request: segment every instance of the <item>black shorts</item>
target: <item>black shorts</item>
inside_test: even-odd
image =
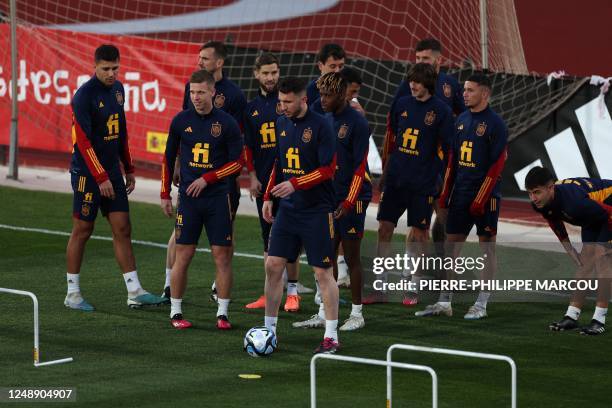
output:
[[[264,252],[268,252],[270,231],[271,231],[272,225],[263,219],[263,214],[262,210],[263,206],[263,199],[261,196],[256,198],[256,204],[258,212],[261,229],[261,233],[262,239],[264,246]],[[272,212],[273,216],[276,216],[280,200],[278,199],[273,199],[273,208]]]
[[[406,210],[407,212],[407,226],[423,229],[428,229],[429,227],[433,210],[433,203],[434,197],[430,195],[390,186],[385,186],[384,190],[381,195],[379,205],[377,217],[377,221],[387,221],[392,223],[396,226],[399,219]]]
[[[290,263],[294,263],[297,259],[303,246],[307,256],[308,264],[315,267],[328,268],[332,267],[332,261],[334,257],[333,239],[334,233],[333,212],[297,212],[281,206],[278,211],[271,229],[268,255],[284,258]]]
[[[457,234],[468,235],[475,224],[477,228],[477,235],[491,237],[496,235],[500,208],[501,199],[492,197],[489,200],[485,205],[485,210],[484,215],[477,217],[471,215],[469,209],[472,202],[471,198],[462,199],[453,196],[449,205],[446,229],[446,234]]]
[[[334,220],[335,232],[340,240],[357,240],[362,238],[364,233],[364,228],[366,216],[366,212],[369,202],[370,201],[365,201],[357,200],[351,212],[340,218],[341,219]]]
[[[228,181],[229,191],[230,203],[231,207],[232,223],[235,219],[239,205],[241,194],[239,183],[237,177],[232,177]]]
[[[111,212],[129,212],[129,206],[125,183],[122,177],[116,178],[111,180],[116,198],[112,199],[101,196],[98,184],[92,177],[76,173],[71,173],[71,181],[73,192],[73,217],[86,221],[91,222],[95,221],[99,209],[105,217]]]
[[[197,245],[204,226],[208,239],[210,245],[225,246],[232,246],[232,226],[229,195],[223,194],[218,196],[202,198],[195,198],[184,195],[180,195],[175,225],[175,236],[177,244],[190,245]]]

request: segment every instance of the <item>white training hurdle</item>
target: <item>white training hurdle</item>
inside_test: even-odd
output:
[[[480,353],[449,349],[418,346],[402,344],[393,344],[387,351],[387,363],[392,363],[392,354],[394,350],[405,350],[429,353],[442,354],[474,358],[502,361],[507,362],[511,368],[511,408],[517,408],[517,368],[513,359],[507,356],[503,355]],[[387,365],[387,408],[392,408],[392,365]]]
[[[0,288],[0,293],[6,293],[30,297],[33,301],[34,319],[34,348],[33,352],[34,366],[37,367],[60,364],[74,361],[72,357],[56,360],[45,362],[40,363],[39,335],[39,325],[38,302],[37,298],[35,294],[31,292],[11,289],[5,288]]]
[[[316,362],[321,359],[335,360],[369,365],[386,366],[388,371],[392,368],[398,368],[426,372],[430,374],[432,381],[432,408],[438,408],[438,381],[436,373],[432,368],[427,366],[402,363],[364,358],[327,354],[316,354],[311,360],[310,370],[311,408],[316,408]]]

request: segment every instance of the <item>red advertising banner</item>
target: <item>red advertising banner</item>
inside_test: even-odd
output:
[[[125,88],[125,106],[132,154],[136,160],[160,163],[168,128],[174,115],[181,110],[185,81],[195,68],[199,44],[153,40],[140,37],[97,35],[36,28],[18,27],[18,65],[17,98],[19,102],[19,147],[68,153],[72,150],[71,139],[71,99],[78,88],[94,74],[94,51],[102,43],[112,43],[120,49],[120,80]],[[8,145],[11,111],[11,73],[10,52],[0,54],[0,145]],[[6,39],[8,45],[9,29],[8,24],[0,24],[0,39]]]

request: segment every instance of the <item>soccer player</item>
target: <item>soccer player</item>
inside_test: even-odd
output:
[[[340,45],[333,43],[324,44],[320,50],[317,57],[317,65],[321,75],[331,72],[340,72],[345,64],[346,53]],[[320,96],[317,86],[317,79],[313,79],[307,87],[307,96],[309,105],[313,104]]]
[[[433,67],[426,63],[417,63],[411,67],[407,74],[406,81],[410,84],[411,95],[399,99],[390,113],[391,135],[389,147],[390,153],[383,172],[384,186],[381,196],[377,218],[379,222],[378,237],[378,252],[380,256],[387,256],[394,230],[400,217],[407,210],[407,223],[419,254],[424,253],[427,240],[434,198],[437,191],[436,184],[442,166],[439,151],[449,151],[453,137],[453,122],[452,113],[446,104],[435,95],[436,74]],[[418,283],[416,274],[413,282]]]
[[[246,107],[243,121],[245,142],[244,150],[245,154],[245,162],[250,178],[250,195],[251,199],[255,198],[259,216],[264,246],[264,265],[267,258],[271,224],[264,220],[262,212],[263,202],[262,186],[267,184],[275,160],[278,156],[277,134],[275,130],[275,124],[278,117],[282,115],[278,98],[278,83],[280,75],[280,64],[276,56],[270,53],[265,53],[256,58],[254,69],[254,75],[259,83],[259,93]],[[298,278],[298,263],[287,263],[288,280],[287,285],[287,298],[283,310],[296,313],[299,309]],[[246,305],[246,309],[254,309],[265,308],[265,296],[261,295],[257,300]],[[273,198],[273,216],[278,209],[279,199]]]
[[[325,329],[324,340],[314,353],[335,353],[340,347],[337,334],[338,312],[338,289],[333,276],[332,265],[334,255],[332,242],[334,235],[333,216],[335,197],[332,178],[336,167],[335,141],[330,120],[308,109],[305,82],[296,77],[286,77],[279,84],[279,98],[283,115],[276,120],[279,153],[264,194],[263,216],[269,223],[273,222],[266,265],[266,280],[265,289],[266,303],[264,325],[275,332],[283,289],[282,275],[287,263],[296,261],[302,245],[306,251],[308,262],[313,268],[321,289],[325,311]],[[273,196],[281,199],[277,215],[273,217]],[[277,184],[276,173],[282,181]]]
[[[120,65],[120,52],[114,45],[102,45],[95,50],[95,75],[77,90],[72,102],[73,120],[72,136],[73,148],[70,171],[73,190],[73,227],[66,249],[67,267],[67,294],[64,303],[67,308],[93,312],[94,307],[83,299],[80,289],[80,273],[85,246],[93,231],[98,209],[106,217],[111,227],[115,256],[123,275],[128,293],[127,304],[131,307],[160,304],[164,300],[145,291],[139,281],[131,241],[131,227],[129,215],[128,195],[135,189],[134,167],[130,153],[126,120],[123,104],[125,93],[123,86],[117,79]],[[125,174],[125,182],[122,175],[121,163]]]
[[[493,278],[497,267],[495,246],[501,195],[500,196],[501,175],[507,155],[507,146],[508,134],[506,125],[500,116],[491,109],[489,102],[491,91],[491,83],[488,77],[481,73],[475,73],[468,78],[464,86],[464,100],[468,110],[459,115],[455,123],[455,134],[452,148],[449,152],[443,187],[439,200],[440,208],[448,208],[448,216],[446,225],[447,243],[446,253],[455,258],[459,255],[462,246],[474,225],[476,225],[478,238],[486,259],[482,279],[489,280]],[[425,310],[416,312],[415,316],[436,316],[441,315],[452,316],[452,292],[441,292],[437,303],[427,306]],[[475,303],[463,317],[468,320],[475,320],[487,317],[487,303],[491,292],[481,291]]]
[[[447,103],[455,115],[458,115],[466,109],[462,93],[462,89],[458,81],[452,76],[447,74],[441,70],[442,54],[442,48],[441,44],[437,39],[431,38],[420,40],[416,45],[415,50],[415,63],[427,63],[433,66],[437,75],[435,90],[435,95]],[[408,81],[404,80],[400,84],[393,99],[392,105],[402,97],[410,95],[411,92]]]
[[[336,137],[337,170],[333,180],[336,191],[336,209],[334,213],[334,222],[335,235],[334,244],[336,252],[342,242],[345,258],[351,278],[352,309],[349,317],[340,328],[341,331],[351,331],[364,327],[365,323],[362,312],[361,293],[363,288],[362,281],[363,270],[360,257],[360,248],[363,235],[367,207],[372,197],[372,191],[367,160],[370,130],[364,115],[351,107],[347,100],[347,82],[343,73],[331,73],[324,74],[316,83],[321,96],[320,100],[324,111],[331,113]],[[325,316],[317,315],[323,325]]]
[[[612,180],[589,178],[571,178],[556,182],[550,170],[540,167],[533,167],[526,176],[525,183],[533,208],[545,218],[570,256],[579,267],[576,279],[589,279],[594,267],[598,273],[599,278],[596,308],[591,323],[580,330],[580,334],[597,335],[605,333],[605,324],[610,294],[610,266],[612,262],[610,251],[612,240]],[[560,321],[552,323],[549,327],[553,332],[578,329],[578,321],[586,296],[585,291],[576,291],[573,295],[565,315]],[[581,227],[583,249],[579,255],[568,238],[564,222]]]
[[[213,100],[215,80],[211,74],[203,69],[192,73],[190,80],[190,93],[193,107],[183,111],[175,116],[170,126],[162,170],[161,205],[163,211],[169,218],[174,214],[170,195],[172,175],[169,169],[174,169],[177,153],[180,149],[180,169],[179,204],[177,209],[175,229],[176,243],[176,258],[172,269],[171,284],[171,325],[178,329],[191,327],[191,323],[182,317],[182,298],[186,288],[188,267],[193,257],[203,226],[206,231],[216,268],[216,280],[218,288],[217,328],[223,330],[232,328],[228,318],[228,308],[232,283],[232,227],[228,180],[242,168],[241,156],[243,145],[238,125],[232,116],[213,106]]]
[[[223,72],[223,68],[228,55],[227,47],[221,42],[215,41],[210,41],[202,45],[199,52],[197,65],[199,69],[205,70],[211,74],[215,80],[215,94],[213,99],[215,108],[220,109],[233,116],[240,126],[242,126],[243,113],[247,102],[244,94],[237,84],[227,78]],[[240,189],[238,180],[239,172],[230,178],[229,182],[232,219],[232,223],[234,222],[240,198]],[[188,81],[185,86],[185,90],[183,102],[183,111],[193,106],[190,94],[190,82]],[[166,274],[166,282],[164,290],[164,295],[168,300],[170,296],[168,287],[172,262],[167,257]],[[175,242],[174,234],[170,237],[168,253],[172,254]],[[216,301],[217,297],[215,285],[213,282],[211,298]]]
[[[434,94],[448,105],[456,116],[466,110],[462,94],[462,89],[459,83],[454,77],[447,74],[441,70],[442,54],[442,47],[439,41],[433,38],[428,38],[420,41],[416,44],[415,51],[415,59],[416,63],[426,63],[432,65],[437,75]],[[438,207],[436,199],[433,206],[436,216],[432,229],[432,237],[436,250],[437,256],[444,256],[444,250],[446,210]],[[390,112],[393,111],[395,105],[401,98],[411,94],[411,90],[408,82],[404,79],[400,84],[392,101]],[[383,168],[387,160],[390,150],[391,140],[394,136],[389,125],[383,148]],[[404,304],[408,306],[414,306],[418,301],[417,297],[408,297],[404,299]],[[438,187],[438,192],[434,195],[437,198],[441,189],[442,181],[442,174],[435,183]],[[411,246],[408,242],[414,242],[415,238],[410,233],[407,238],[407,246]]]

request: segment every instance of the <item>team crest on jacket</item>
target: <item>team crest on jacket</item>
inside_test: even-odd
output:
[[[276,107],[276,113],[277,115],[281,115],[282,113],[281,103],[279,102],[277,102]]]
[[[212,124],[211,129],[211,135],[214,137],[218,137],[221,135],[222,127],[220,123],[218,122],[216,122]]]
[[[348,129],[349,129],[348,125],[344,124],[339,128],[338,134],[338,138],[342,139],[346,137],[348,133]]]
[[[116,97],[117,103],[122,106],[123,106],[124,102],[123,94],[119,91],[117,91],[115,95]]]
[[[452,94],[452,88],[450,84],[446,83],[444,83],[443,86],[443,92],[445,97],[447,98],[451,98]]]
[[[481,122],[478,126],[476,130],[476,135],[479,136],[483,136],[485,133],[487,126],[488,125],[484,122]]]
[[[219,109],[220,109],[224,106],[225,102],[225,98],[224,94],[216,94],[214,100],[214,106]]]
[[[302,140],[305,143],[307,143],[311,141],[312,137],[312,129],[309,127],[303,131]]]
[[[428,112],[427,112],[425,116],[424,121],[427,126],[431,126],[434,123],[436,116],[435,112],[433,110]]]

